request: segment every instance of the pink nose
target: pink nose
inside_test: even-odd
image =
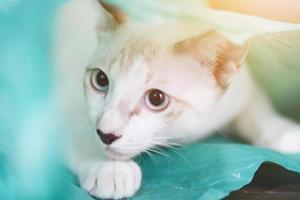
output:
[[[97,132],[100,138],[103,143],[109,145],[111,144],[116,140],[120,138],[120,136],[116,136],[116,135],[110,133],[106,134],[104,133],[99,129],[97,129]]]

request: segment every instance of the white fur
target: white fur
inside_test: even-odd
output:
[[[139,189],[141,182],[141,172],[139,166],[135,163],[131,161],[106,161],[92,164],[87,170],[87,172],[81,173],[85,176],[80,177],[80,181],[83,188],[87,191],[93,196],[97,197],[101,197],[107,199],[120,199],[126,197],[131,197]]]
[[[209,69],[198,70],[197,63],[185,57],[171,57],[163,47],[167,44],[160,44],[159,34],[151,29],[140,30],[130,26],[113,33],[103,33],[97,46],[98,41],[95,29],[99,17],[106,17],[95,9],[97,6],[93,0],[72,0],[63,7],[58,30],[58,37],[56,49],[57,73],[57,88],[58,102],[66,116],[66,123],[69,129],[70,153],[70,164],[73,170],[78,174],[82,187],[92,195],[97,197],[118,199],[131,196],[139,189],[141,182],[141,172],[139,168],[130,158],[157,145],[166,145],[191,142],[205,137],[231,123],[237,129],[240,136],[255,144],[285,152],[295,152],[300,151],[300,129],[298,125],[276,113],[252,80],[245,64],[241,69],[239,73],[234,77],[230,86],[222,97],[218,99],[221,94],[216,82],[212,77]],[[152,41],[159,52],[159,56],[154,62],[150,63],[142,55],[135,57],[127,70],[120,72],[120,52],[124,45],[128,45],[133,37],[140,37],[144,40]],[[143,96],[150,88],[159,88],[171,96],[170,106],[164,112],[153,112],[146,108],[143,102]],[[94,91],[90,86],[89,71],[83,79],[86,68],[100,68],[108,75],[110,82],[110,88],[106,95]],[[108,146],[101,143],[96,133],[96,128],[100,128],[106,132],[113,132],[122,137]],[[167,113],[175,112],[184,111],[175,118],[168,118]],[[145,81],[151,71],[155,73],[149,82]],[[183,104],[174,97],[180,97],[190,105]],[[139,115],[131,114],[135,109],[139,110]],[[86,83],[83,91],[82,82]],[[160,29],[165,32],[163,28],[154,27]],[[180,77],[185,77],[183,82]]]

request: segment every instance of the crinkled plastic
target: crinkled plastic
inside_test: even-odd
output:
[[[5,200],[18,199],[57,199],[88,200],[92,199],[87,193],[80,189],[73,178],[69,178],[69,173],[60,167],[60,148],[59,142],[63,134],[63,130],[51,99],[51,89],[52,71],[50,51],[51,39],[49,34],[52,30],[52,19],[56,5],[55,1],[49,0],[8,1],[2,0],[0,4],[0,150],[0,198]],[[267,161],[277,163],[290,170],[300,172],[300,155],[284,155],[271,151],[219,138],[214,138],[205,142],[193,144],[174,150],[162,150],[163,155],[156,154],[151,157],[145,155],[137,159],[143,170],[143,181],[142,188],[133,199],[145,200],[152,199],[219,199],[225,196],[231,191],[235,190],[250,182],[256,170],[262,163]],[[293,54],[289,54],[289,62],[295,60],[297,53],[293,49]],[[53,135],[59,136],[59,140],[53,142]],[[295,45],[300,41],[294,38]],[[134,5],[131,9],[138,9]]]
[[[162,152],[167,155],[157,155],[152,158],[149,157],[141,159],[141,165],[143,169],[143,186],[141,190],[134,199],[142,200],[147,199],[174,199],[183,200],[187,199],[208,200],[213,200],[220,199],[226,196],[231,192],[240,188],[251,181],[255,173],[263,162],[272,162],[281,165],[290,170],[300,172],[300,155],[284,155],[273,151],[244,144],[240,144],[227,140],[218,138],[214,138],[209,141],[189,145],[179,149]]]
[[[267,162],[271,162],[279,164],[289,170],[295,171],[300,173],[300,155],[284,155],[270,150],[258,148],[250,145],[239,144],[229,140],[216,137],[205,142],[188,145],[182,148],[161,151],[164,155],[160,154],[156,154],[149,157],[149,155],[143,155],[137,159],[142,168],[143,176],[142,188],[132,200],[143,200],[154,199],[163,200],[167,199],[186,200],[212,200],[221,199],[226,196],[232,191],[237,190],[251,181],[255,173],[262,163]],[[56,198],[61,197],[62,199],[83,200],[92,200],[92,198],[77,185],[75,179],[66,179],[61,181],[66,185],[62,186],[69,189],[64,192],[56,193]],[[8,169],[0,168],[1,176],[6,175]],[[6,193],[1,187],[0,192],[1,196]],[[4,161],[2,157],[0,164]],[[50,186],[55,188],[55,184]]]

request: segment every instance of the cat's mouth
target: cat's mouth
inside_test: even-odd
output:
[[[106,152],[105,150],[107,156],[112,159],[125,160],[129,159],[135,156],[137,154],[135,153],[127,153],[121,150],[122,149],[117,149],[112,147],[109,147],[109,146],[105,148]]]

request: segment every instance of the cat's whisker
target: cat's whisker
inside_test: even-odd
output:
[[[189,160],[186,159],[182,154],[178,152],[176,148],[170,145],[167,144],[163,147],[165,147],[173,152],[178,155],[179,155],[180,159],[181,158],[187,163],[191,166],[192,166],[192,165]]]
[[[156,167],[158,166],[158,162],[152,154],[153,153],[149,152],[149,149],[147,149],[143,151],[148,154],[150,158],[153,162]]]
[[[143,154],[139,154],[135,157],[137,160],[137,162],[146,162],[145,158],[144,158]],[[149,151],[148,153],[143,151],[145,153],[149,155]]]
[[[157,154],[159,154],[165,157],[170,157],[168,154],[161,151],[160,152],[161,149],[156,150],[155,147],[151,147],[153,148],[149,148],[148,150],[153,152]]]
[[[228,135],[222,130],[217,128],[217,127],[213,128],[218,132],[222,134],[224,137],[228,137]]]

